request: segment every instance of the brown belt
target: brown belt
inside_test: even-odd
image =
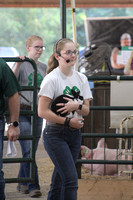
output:
[[[21,103],[20,108],[27,110],[31,110],[31,106],[23,104],[22,105]]]
[[[47,125],[50,126],[62,128],[63,127],[67,129],[74,130],[78,130],[78,129],[70,127],[64,127],[64,124],[60,124],[47,122]]]

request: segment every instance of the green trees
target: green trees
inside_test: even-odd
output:
[[[49,56],[52,51],[53,46],[54,42],[60,39],[60,14],[59,9],[31,8],[0,8],[0,20],[1,24],[0,41],[0,46],[12,46],[16,48],[18,50],[21,55],[27,55],[25,44],[27,37],[31,35],[38,35],[42,37],[44,41],[44,45],[46,46],[46,49],[41,57],[41,60],[46,63]]]
[[[41,61],[47,64],[48,59],[52,52],[53,48],[53,44],[60,39],[60,8],[0,8],[0,22],[1,26],[0,37],[0,46],[13,46],[18,50],[21,55],[27,55],[25,44],[26,38],[30,35],[36,34],[42,37],[44,41],[44,45],[46,46],[46,49],[41,57]],[[121,8],[117,9],[109,8],[95,8],[85,9],[87,8],[82,9],[76,8],[76,20],[77,38],[77,42],[82,46],[86,46],[86,39],[84,27],[84,18],[87,17],[120,16],[128,16],[132,15],[132,8]],[[67,13],[66,11],[67,17],[67,38],[73,38],[72,19],[72,15],[71,8],[67,8]]]

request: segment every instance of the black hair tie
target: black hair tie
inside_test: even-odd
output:
[[[71,118],[66,117],[64,124],[65,127],[69,127],[69,125]]]

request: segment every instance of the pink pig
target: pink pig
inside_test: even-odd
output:
[[[115,149],[111,149],[107,148],[107,144],[105,143],[104,145],[104,139],[102,138],[98,143],[97,148],[96,148],[92,150],[85,146],[81,146],[81,151],[82,159],[87,159],[87,160],[91,159],[96,160],[117,160],[118,156],[118,151]],[[83,164],[84,167],[92,171],[93,174],[98,175],[117,175],[118,171],[118,166],[115,164]],[[125,155],[122,155],[122,160],[125,160]],[[125,170],[125,165],[122,165],[122,170]],[[132,168],[130,167],[132,166],[128,165],[128,170]],[[126,150],[122,150],[123,153]],[[131,155],[130,158],[131,160]]]

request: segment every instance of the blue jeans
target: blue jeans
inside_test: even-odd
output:
[[[32,134],[31,129],[31,117],[29,116],[20,116],[19,123],[20,121],[20,135],[30,135]],[[19,140],[21,147],[22,154],[23,158],[29,158],[31,157],[32,147],[32,141],[30,140]],[[30,169],[31,163],[27,162],[22,162],[24,163],[20,163],[20,168],[18,176],[18,178],[25,177],[30,177]],[[36,137],[37,137],[35,141],[35,152],[36,152],[38,145],[42,130],[42,127],[43,119],[37,116],[37,122]],[[26,183],[29,189],[29,191],[36,189],[40,189],[39,183],[38,172],[37,166],[35,162],[35,183]],[[22,185],[24,185],[24,183],[19,183]]]
[[[60,127],[52,126],[47,126],[44,130],[43,138],[44,146],[53,163],[55,167],[53,173],[51,181],[50,189],[47,200],[77,200],[78,179],[76,168],[75,166],[75,162],[78,157],[80,151],[81,141],[81,131],[76,129],[70,130],[69,128],[65,128],[61,126]]]
[[[3,166],[3,141],[4,131],[5,125],[4,118],[2,119],[0,119],[0,200],[5,200],[5,193],[4,195],[5,185],[4,174],[2,170]]]

